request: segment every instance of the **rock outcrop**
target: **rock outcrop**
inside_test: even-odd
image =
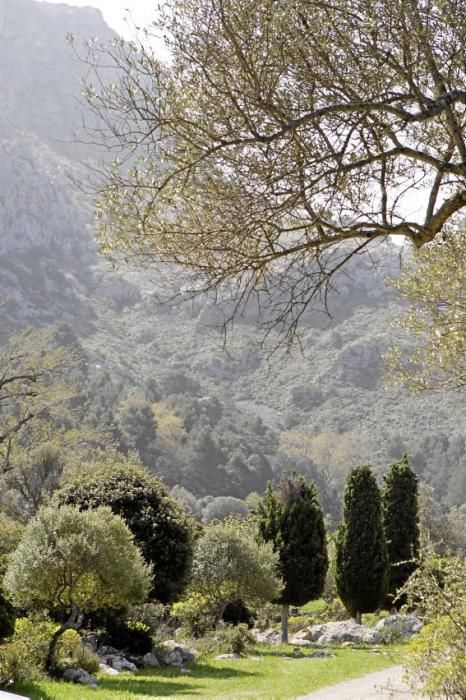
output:
[[[155,651],[157,657],[162,665],[166,665],[178,667],[181,667],[187,664],[196,662],[196,652],[188,646],[174,640],[169,640],[162,643]]]
[[[401,615],[398,614],[389,616],[378,621],[374,628],[383,638],[387,637],[394,638],[410,638],[416,634],[419,633],[423,626],[422,621],[416,617],[411,615]]]
[[[357,644],[377,644],[381,642],[381,636],[377,630],[356,623],[350,620],[345,621],[331,622],[317,625],[313,625],[299,632],[289,640],[291,644],[304,640],[323,646],[331,644],[342,644],[346,642]]]

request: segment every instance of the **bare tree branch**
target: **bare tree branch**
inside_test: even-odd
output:
[[[119,156],[98,178],[97,230],[103,254],[174,263],[186,268],[193,292],[201,288],[219,293],[224,286],[236,288],[241,307],[253,292],[263,296],[279,287],[308,300],[321,298],[348,251],[368,250],[366,242],[400,234],[418,248],[451,231],[466,205],[466,67],[464,59],[466,16],[457,0],[430,3],[423,0],[344,0],[337,4],[312,0],[180,0],[175,4],[164,1],[155,33],[165,37],[171,60],[163,64],[149,47],[150,31],[129,43],[119,40],[104,48],[90,42],[83,58],[90,67],[84,97],[102,126],[89,130],[90,137]],[[297,329],[296,299],[290,298],[271,321]],[[421,213],[408,215],[415,194]],[[354,240],[353,247],[333,256],[332,252]],[[289,285],[283,285],[283,274],[289,275]]]

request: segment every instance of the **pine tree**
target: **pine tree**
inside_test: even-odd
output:
[[[381,498],[375,477],[369,466],[360,466],[351,471],[347,480],[344,497],[344,516],[338,530],[336,545],[336,582],[338,594],[350,615],[355,618],[357,622],[361,623],[361,614],[375,611],[382,603],[386,594],[388,577],[388,560],[383,525]]]
[[[270,483],[258,509],[257,523],[259,539],[272,542],[275,550],[279,553],[279,569],[285,586],[277,602],[282,605],[282,640],[285,644],[288,640],[288,614],[290,605],[301,606],[311,600],[319,598],[323,590],[328,565],[328,561],[323,513],[317,497],[315,486],[307,484],[304,477],[293,474],[283,478],[277,491],[273,491]]]
[[[410,467],[406,454],[402,459],[390,465],[388,474],[384,478],[384,488],[382,494],[384,525],[389,564],[389,574],[387,604],[391,606],[400,607],[404,602],[402,598],[395,600],[397,590],[401,588],[415,569],[420,545],[418,506],[418,479]]]

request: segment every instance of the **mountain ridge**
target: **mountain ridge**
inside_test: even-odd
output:
[[[67,323],[87,359],[89,414],[115,428],[126,400],[136,397],[157,408],[174,431],[161,436],[161,417],[158,426],[159,434],[145,457],[148,467],[163,474],[170,485],[185,489],[197,498],[205,498],[210,480],[216,498],[232,495],[245,499],[248,489],[265,488],[265,479],[286,469],[299,468],[328,488],[327,508],[339,497],[348,468],[369,461],[381,472],[386,465],[407,450],[419,475],[433,483],[446,504],[460,506],[466,501],[466,448],[462,431],[466,408],[459,394],[410,396],[406,391],[384,386],[384,352],[395,339],[407,342],[390,327],[402,307],[393,290],[384,285],[383,276],[396,274],[400,249],[388,244],[374,248],[372,258],[357,256],[335,282],[338,291],[329,296],[331,318],[317,311],[303,318],[302,335],[303,354],[278,351],[270,358],[257,346],[256,309],[249,306],[230,328],[225,351],[219,328],[229,311],[209,296],[169,298],[157,268],[148,271],[124,266],[116,270],[97,257],[92,232],[92,203],[74,184],[85,176],[81,161],[93,155],[91,147],[73,142],[73,126],[81,121],[79,105],[81,67],[65,38],[68,31],[83,39],[99,34],[106,40],[115,36],[96,11],[24,0],[0,0],[0,76],[6,84],[4,113],[0,121],[0,151],[4,165],[0,174],[0,289],[2,324],[0,339],[22,325],[48,326]],[[165,298],[165,304],[157,304],[155,289]]]

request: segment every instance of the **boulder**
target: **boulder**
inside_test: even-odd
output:
[[[153,650],[152,651],[145,654],[142,659],[143,665],[146,667],[150,667],[154,668],[156,667],[160,667],[160,662]]]
[[[172,666],[181,666],[187,663],[194,663],[196,660],[196,652],[186,645],[174,640],[169,640],[162,643],[157,649],[157,657],[161,664]]]
[[[121,655],[121,651],[111,646],[105,645],[103,645],[98,648],[97,652],[100,657],[103,657],[109,655]]]
[[[119,675],[119,671],[104,663],[99,663],[99,667],[102,672],[107,674],[108,675]]]
[[[137,670],[137,666],[133,663],[120,654],[108,654],[101,657],[102,663],[118,671],[129,671],[133,672]]]
[[[416,634],[422,629],[423,625],[422,621],[414,616],[410,615],[404,615],[396,614],[381,619],[377,623],[374,629],[379,633],[382,638],[386,638],[388,636],[409,638]]]
[[[77,669],[71,668],[65,670],[63,674],[63,679],[66,681],[72,682],[85,685],[91,688],[97,688],[97,682],[95,678],[85,670],[80,668]]]
[[[291,637],[289,641],[293,646],[298,647],[306,648],[315,647],[316,645],[315,643],[301,637],[293,636],[295,637]]]
[[[264,631],[256,628],[252,628],[251,632],[256,640],[261,643],[276,644],[281,643],[281,633],[272,628],[270,628]]]
[[[298,639],[304,639],[319,645],[324,646],[330,644],[341,644],[347,642],[359,644],[377,644],[381,642],[381,636],[377,630],[356,623],[350,620],[345,621],[331,622],[317,625],[313,625],[297,634]]]

